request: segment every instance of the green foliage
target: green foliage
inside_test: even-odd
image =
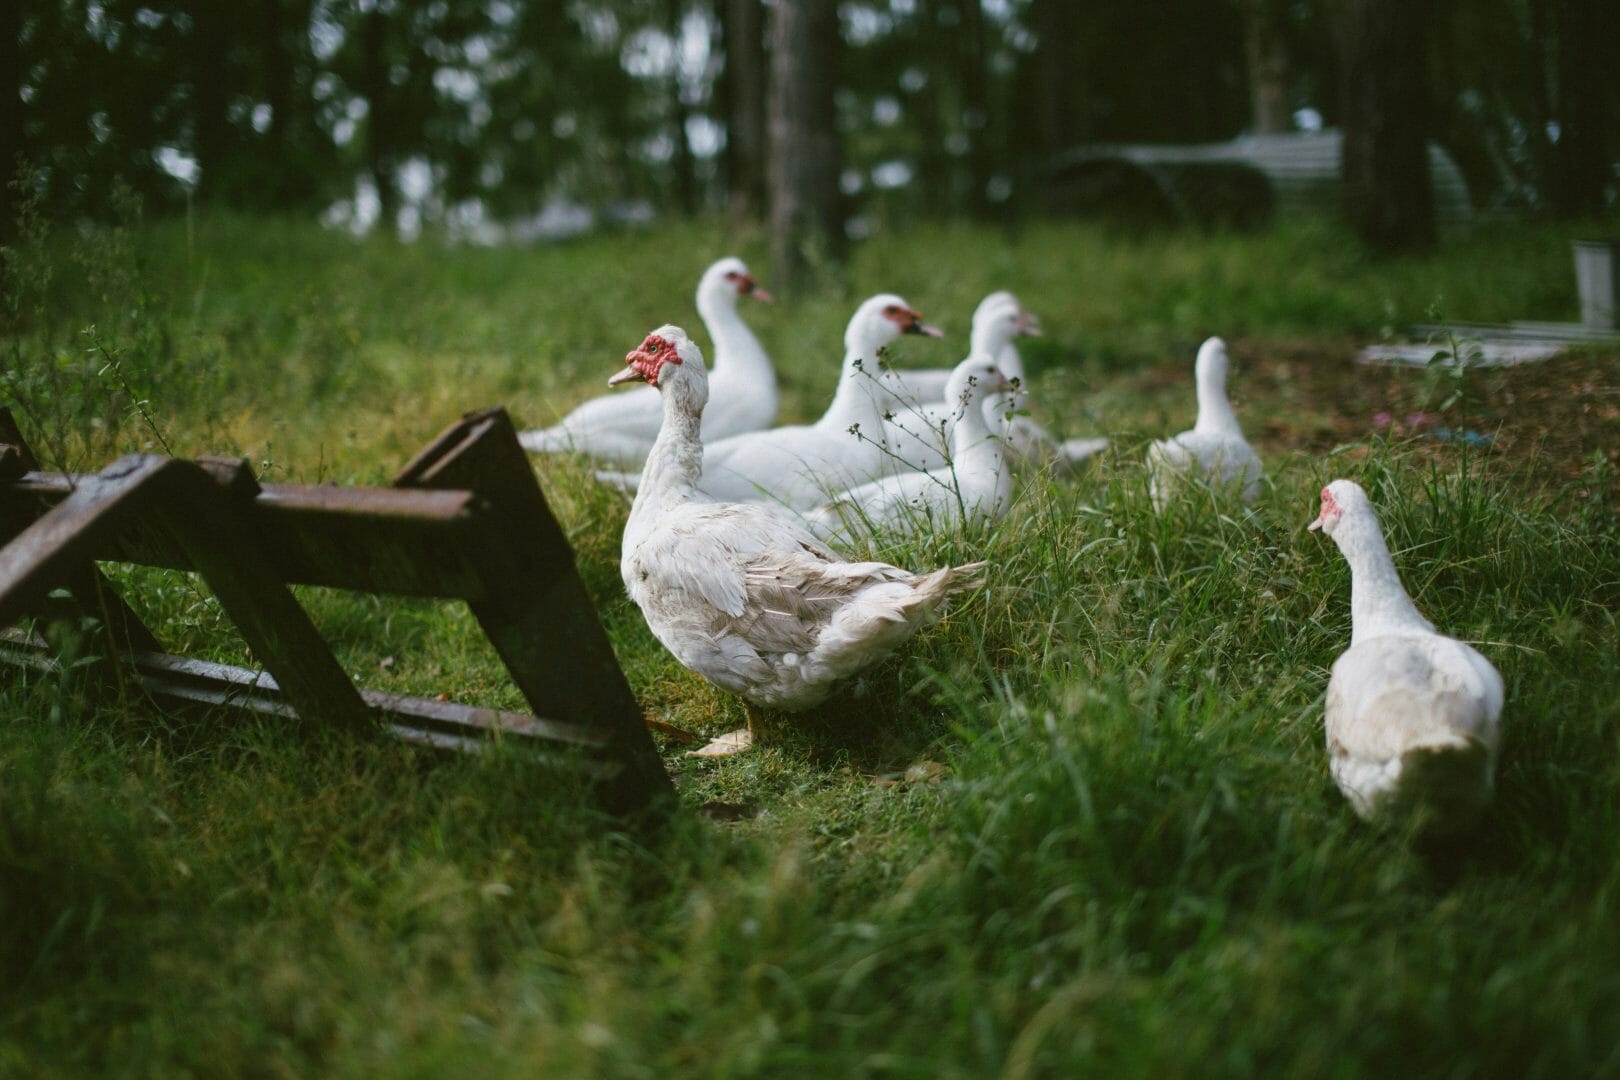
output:
[[[1295,422],[1234,351],[1239,414],[1256,429],[1270,479],[1251,512],[1195,489],[1163,516],[1151,512],[1141,457],[1144,441],[1189,419],[1190,386],[1143,383],[1144,364],[1190,360],[1199,337],[1340,339],[1415,317],[1437,292],[1468,318],[1556,317],[1570,295],[1539,289],[1568,246],[1546,229],[1479,236],[1437,257],[1367,267],[1329,231],[1304,227],[1265,238],[1201,237],[1130,243],[1084,229],[1049,229],[1007,242],[978,229],[936,228],[858,250],[845,284],[745,312],[782,369],[790,419],[814,414],[834,384],[844,319],[866,292],[895,288],[953,335],[946,345],[905,340],[896,363],[948,364],[964,350],[967,313],[990,287],[1015,288],[1049,334],[1031,401],[1043,420],[1108,430],[1116,445],[1075,478],[1030,478],[1006,521],[959,534],[874,542],[873,554],[919,566],[986,557],[990,585],[822,710],[742,759],[700,764],[664,747],[684,808],[663,833],[631,836],[592,812],[567,778],[503,754],[464,760],[284,726],[165,716],[74,673],[0,685],[0,1072],[673,1075],[1477,1074],[1586,1075],[1614,1071],[1620,996],[1620,754],[1620,538],[1598,501],[1570,508],[1459,449],[1363,438],[1321,457],[1294,451]],[[26,250],[31,299],[7,355],[47,356],[94,323],[138,392],[65,409],[65,458],[93,465],[152,437],[129,401],[142,400],[176,453],[238,452],[277,478],[378,482],[462,410],[497,401],[535,423],[595,392],[649,326],[693,321],[692,284],[717,249],[710,225],[520,251],[360,242],[283,223],[207,218],[121,233],[124,284],[92,287],[75,237],[45,236]],[[1322,482],[1342,474],[1367,487],[1416,603],[1444,629],[1475,642],[1504,672],[1509,700],[1498,800],[1478,836],[1424,849],[1359,824],[1327,778],[1320,712],[1328,665],[1349,640],[1348,573],[1331,544],[1303,530]],[[363,684],[502,705],[519,704],[465,612],[449,606],[311,590],[299,594]],[[677,667],[616,584],[624,504],[576,461],[536,462],[639,701],[670,724],[714,734],[741,721],[739,705]],[[241,662],[241,647],[210,597],[175,575],[113,567],[114,580],[174,647]],[[73,626],[80,659],[96,655],[94,627]],[[79,418],[111,415],[116,434],[87,434]],[[1613,469],[1600,453],[1586,474],[1601,491]]]
[[[607,213],[644,202],[681,216],[735,197],[740,92],[724,82],[739,46],[734,0],[509,0],[394,0],[370,4],[260,0],[242,22],[218,7],[109,0],[21,4],[5,25],[17,41],[18,91],[8,150],[38,165],[29,187],[61,218],[106,218],[110,194],[123,182],[164,214],[199,205],[306,214],[355,202],[359,187],[371,192],[385,229],[428,223],[523,220],[559,194]],[[1317,0],[1163,0],[1155,5],[1077,5],[1070,0],[844,1],[842,55],[824,58],[839,86],[838,142],[856,188],[850,210],[880,218],[951,213],[977,218],[1041,209],[1063,154],[1087,143],[1222,141],[1254,128],[1253,99],[1275,98],[1282,125],[1299,108],[1337,125],[1346,114],[1337,26],[1345,11]],[[1616,9],[1602,0],[1478,0],[1423,12],[1431,139],[1445,146],[1466,174],[1477,205],[1591,214],[1614,204],[1615,91],[1601,74],[1614,65]]]

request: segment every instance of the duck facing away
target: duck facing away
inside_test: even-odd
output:
[[[1261,462],[1244,437],[1226,394],[1228,363],[1226,346],[1219,337],[1211,337],[1201,345],[1195,365],[1198,412],[1194,428],[1151,445],[1147,459],[1150,475],[1150,496],[1156,509],[1163,511],[1177,487],[1194,477],[1214,488],[1238,487],[1243,501],[1250,504],[1258,494],[1262,472]]]
[[[704,437],[713,440],[770,427],[775,422],[779,403],[776,375],[770,359],[737,310],[739,300],[746,297],[769,302],[772,298],[757,282],[741,259],[727,256],[711,265],[700,278],[695,303],[714,344],[715,365],[712,377],[718,403],[704,417]],[[531,452],[577,452],[624,467],[640,468],[658,432],[663,412],[656,390],[647,387],[631,392],[602,396],[583,402],[553,427],[522,432],[519,442]]]
[[[1420,835],[1443,836],[1463,831],[1475,822],[1492,797],[1504,694],[1502,678],[1492,664],[1471,646],[1441,634],[1417,610],[1401,583],[1373,507],[1360,485],[1340,478],[1322,489],[1320,515],[1308,528],[1320,529],[1338,545],[1352,571],[1352,634],[1350,646],[1333,665],[1325,702],[1326,735],[1333,779],[1361,817],[1384,823],[1410,823]]]
[[[794,514],[768,503],[709,502],[699,491],[704,458],[699,426],[709,390],[701,352],[680,328],[667,325],[653,332],[626,359],[627,368],[609,382],[646,381],[661,395],[665,420],[646,462],[623,536],[621,571],[628,592],[655,635],[685,667],[744,699],[749,707],[750,730],[721,737],[705,756],[744,749],[750,742],[757,707],[797,712],[820,703],[840,680],[881,659],[942,612],[949,597],[979,584],[983,562],[918,574],[880,562],[846,562],[817,540]]]
[[[953,369],[946,400],[956,402],[955,421],[951,428],[952,450],[948,464],[932,470],[897,473],[845,491],[827,505],[807,513],[806,520],[817,535],[826,540],[847,539],[872,527],[907,533],[961,525],[965,521],[996,520],[1004,516],[1012,501],[1011,471],[1002,440],[992,433],[984,408],[990,398],[1007,392],[1009,382],[994,362],[977,353]]]

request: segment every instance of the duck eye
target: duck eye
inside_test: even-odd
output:
[[[899,314],[899,308],[895,305],[889,305],[884,309],[883,314],[887,316],[895,316]]]

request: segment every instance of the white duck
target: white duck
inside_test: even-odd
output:
[[[1041,332],[1038,320],[1007,290],[990,293],[974,311],[970,341],[970,357],[983,356],[993,359],[1012,387],[987,397],[982,408],[991,429],[1005,444],[1009,461],[1016,467],[1075,466],[1107,447],[1107,438],[1057,440],[1032,418],[1019,412],[1029,384],[1014,340],[1020,336],[1038,336]],[[933,376],[933,370],[900,372],[884,371],[884,379],[902,375],[908,383],[884,382],[892,397],[885,430],[892,452],[890,470],[931,470],[943,466],[958,403],[954,395],[946,394],[927,405],[918,405],[904,398],[914,375]]]
[[[915,406],[928,405],[948,399],[947,387],[955,368],[907,369],[885,368],[880,375],[883,386],[898,406]],[[976,331],[989,309],[1010,302],[1016,304],[1018,299],[1008,290],[998,290],[987,295],[975,310],[970,324]],[[1009,371],[1007,355],[999,355],[995,358],[1004,371]],[[1040,333],[1033,317],[1026,314],[1031,333]],[[1012,362],[1017,365],[1016,350],[1008,346],[1013,351]],[[1008,373],[1009,378],[1022,377]]]
[[[714,263],[702,275],[696,293],[696,306],[713,340],[715,365],[713,376],[717,402],[704,416],[704,437],[711,440],[768,428],[775,422],[779,401],[775,372],[768,355],[738,313],[737,304],[743,296],[770,302],[771,296],[759,286],[741,259],[729,256]],[[628,393],[598,397],[582,403],[553,427],[524,431],[520,436],[521,445],[533,452],[578,452],[629,467],[640,467],[658,431],[662,413],[657,392],[649,387]]]
[[[992,304],[987,299],[974,314],[968,357],[950,371],[951,378],[938,399],[922,406],[900,400],[889,384],[883,384],[889,398],[884,413],[883,435],[890,452],[884,460],[885,473],[894,474],[932,471],[950,466],[953,429],[965,410],[960,388],[952,390],[952,380],[965,368],[996,366],[1002,378],[999,390],[990,395],[978,395],[976,408],[983,414],[991,432],[1000,435],[1008,426],[1007,415],[1017,404],[1009,399],[1011,379],[1018,377],[998,367],[1000,358],[1007,355],[1005,347],[1028,326],[1027,316],[1009,293],[1006,301]],[[1011,350],[1011,361],[1022,371],[1015,350]]]
[[[862,303],[848,325],[845,336],[846,351],[837,391],[825,414],[814,424],[784,427],[741,435],[707,444],[699,490],[710,498],[730,501],[773,500],[798,510],[820,505],[830,494],[880,475],[889,456],[883,440],[883,419],[877,399],[877,372],[880,350],[903,334],[942,336],[899,296],[881,293]]]
[[[1325,702],[1326,735],[1333,778],[1361,817],[1381,821],[1411,821],[1428,836],[1454,833],[1470,826],[1491,799],[1500,740],[1499,720],[1504,700],[1503,680],[1493,665],[1471,646],[1440,634],[1416,609],[1403,587],[1372,506],[1361,486],[1341,478],[1322,489],[1320,515],[1308,528],[1321,530],[1336,542],[1351,569],[1352,644],[1333,665]]]
[[[996,355],[996,364],[1018,389],[988,398],[985,407],[987,419],[1006,445],[1009,461],[1017,468],[1056,466],[1070,470],[1107,448],[1108,439],[1103,437],[1056,439],[1032,418],[1019,411],[1028,388],[1027,376],[1014,339],[1001,343]],[[993,318],[998,308],[1011,304],[1017,312],[1018,323],[1015,336],[1040,336],[1042,332],[1037,318],[1026,310],[1011,292],[1003,290],[986,296],[975,313],[975,327],[980,317]]]
[[[796,712],[821,702],[837,682],[883,657],[939,614],[950,596],[978,584],[983,563],[947,568],[923,576],[881,562],[844,562],[810,534],[792,513],[765,503],[710,503],[697,491],[704,458],[699,426],[709,392],[701,353],[680,328],[665,325],[626,357],[627,369],[609,381],[614,384],[639,379],[654,385],[663,397],[665,420],[645,465],[623,537],[621,571],[628,592],[655,635],[683,665],[748,702],[751,732],[755,706]],[[707,747],[708,757],[745,748],[752,736],[736,732]]]
[[[954,368],[946,398],[957,403],[957,418],[951,429],[952,449],[950,465],[929,471],[902,472],[847,490],[827,505],[805,515],[811,529],[825,540],[848,539],[872,526],[907,533],[1004,516],[1012,500],[1011,472],[1002,442],[992,431],[984,408],[988,399],[1006,392],[1010,384],[997,365],[976,354]]]
[[[1259,492],[1262,467],[1257,456],[1245,439],[1225,393],[1228,363],[1226,344],[1218,337],[1208,338],[1199,349],[1195,366],[1198,412],[1194,428],[1152,444],[1146,457],[1150,473],[1150,496],[1156,509],[1165,509],[1176,487],[1191,477],[1201,478],[1213,488],[1240,487],[1243,502],[1252,502]]]

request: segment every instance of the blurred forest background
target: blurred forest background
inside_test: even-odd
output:
[[[56,217],[109,215],[116,190],[133,190],[150,214],[198,206],[308,215],[359,232],[381,227],[411,238],[426,229],[481,242],[518,241],[601,225],[717,211],[770,224],[786,259],[821,246],[834,257],[846,242],[901,219],[944,215],[1010,220],[1051,211],[1062,155],[1095,142],[1192,142],[1324,127],[1344,130],[1345,210],[1374,247],[1423,247],[1435,239],[1422,145],[1435,142],[1455,159],[1479,211],[1587,216],[1616,205],[1620,128],[1620,5],[1611,0],[1170,0],[1149,4],[1084,0],[630,0],[25,0],[1,6],[18,91],[0,134],[0,160],[28,162],[24,184],[7,190],[9,229],[20,198]]]

